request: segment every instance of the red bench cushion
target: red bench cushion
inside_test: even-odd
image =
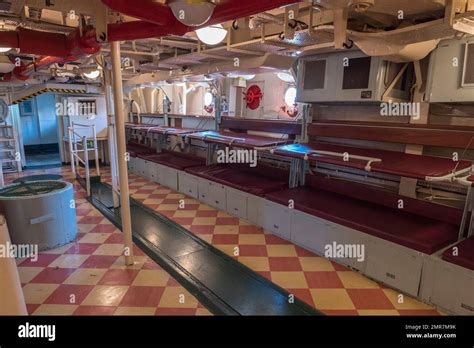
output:
[[[164,152],[165,153],[142,156],[146,160],[166,166],[182,171],[189,167],[202,166],[205,162],[204,158],[195,157],[183,154],[178,153]]]
[[[189,168],[186,171],[192,174],[233,188],[244,192],[263,197],[266,193],[285,189],[288,185],[288,181],[285,178],[285,174],[275,169],[276,172],[271,175],[263,167],[258,169],[243,168],[242,166],[217,165]]]
[[[266,194],[267,199],[288,206],[289,200],[293,200],[295,204],[295,209],[375,236],[413,249],[427,254],[431,254],[456,241],[458,233],[457,226],[421,216],[412,214],[354,198],[327,191],[310,188],[297,188]]]
[[[156,150],[147,146],[135,143],[128,143],[126,147],[127,151],[130,155],[132,157],[139,157],[137,156],[152,154],[156,153]]]
[[[455,245],[457,249],[457,256],[454,255],[454,247],[446,250],[443,254],[442,258],[447,261],[455,264],[469,269],[474,271],[474,236],[473,236]]]

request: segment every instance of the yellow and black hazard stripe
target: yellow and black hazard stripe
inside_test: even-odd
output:
[[[74,89],[52,88],[45,88],[43,89],[35,92],[21,98],[16,99],[11,103],[14,105],[18,104],[25,101],[38,96],[45,93],[53,93],[74,94],[87,94],[86,90],[78,89]]]

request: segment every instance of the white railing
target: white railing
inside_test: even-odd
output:
[[[69,139],[68,137],[70,154],[71,168],[73,173],[80,177],[81,176],[78,170],[81,162],[84,166],[85,170],[85,178],[87,194],[89,197],[91,194],[90,172],[89,159],[89,151],[94,151],[96,170],[96,175],[100,177],[100,171],[98,147],[97,137],[95,125],[87,125],[75,123],[73,121],[72,126],[68,127]],[[91,137],[78,133],[79,129],[90,131]],[[93,147],[89,147],[88,144],[89,140],[93,140]],[[84,156],[80,156],[81,152]]]

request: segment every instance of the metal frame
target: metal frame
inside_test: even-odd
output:
[[[70,156],[71,166],[72,172],[76,174],[76,176],[81,177],[80,173],[77,170],[81,162],[85,168],[85,176],[87,195],[91,196],[90,170],[89,161],[89,151],[94,151],[95,156],[96,174],[100,177],[100,169],[98,153],[98,145],[95,125],[85,125],[72,122],[72,126],[68,127],[68,137]],[[90,129],[92,132],[93,148],[88,148],[88,141],[90,138],[80,135],[76,130],[79,129]],[[84,158],[81,158],[80,153],[83,153]]]

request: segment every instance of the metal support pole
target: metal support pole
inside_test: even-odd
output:
[[[167,127],[170,125],[169,122],[169,117],[170,101],[168,97],[169,96],[165,96],[163,100],[163,106],[164,122],[164,126]]]
[[[110,134],[112,130],[115,134],[115,114],[111,81],[112,80],[110,68],[106,67],[104,71],[105,90],[107,114],[109,118],[108,122],[109,126],[109,137],[108,141],[109,149],[110,160],[112,180],[113,186],[113,204],[114,208],[118,208],[120,205],[120,199],[118,193],[117,195],[118,190],[117,165],[117,160],[116,156],[117,152],[115,138],[114,134]]]
[[[215,129],[218,130],[220,129],[221,118],[222,116],[221,101],[221,97],[216,92],[214,95],[215,116]]]
[[[113,85],[114,90],[115,120],[115,126],[117,146],[117,160],[119,176],[122,229],[125,239],[125,259],[126,265],[134,265],[131,218],[129,197],[128,174],[125,137],[125,122],[123,101],[122,77],[120,55],[120,42],[111,42]]]

